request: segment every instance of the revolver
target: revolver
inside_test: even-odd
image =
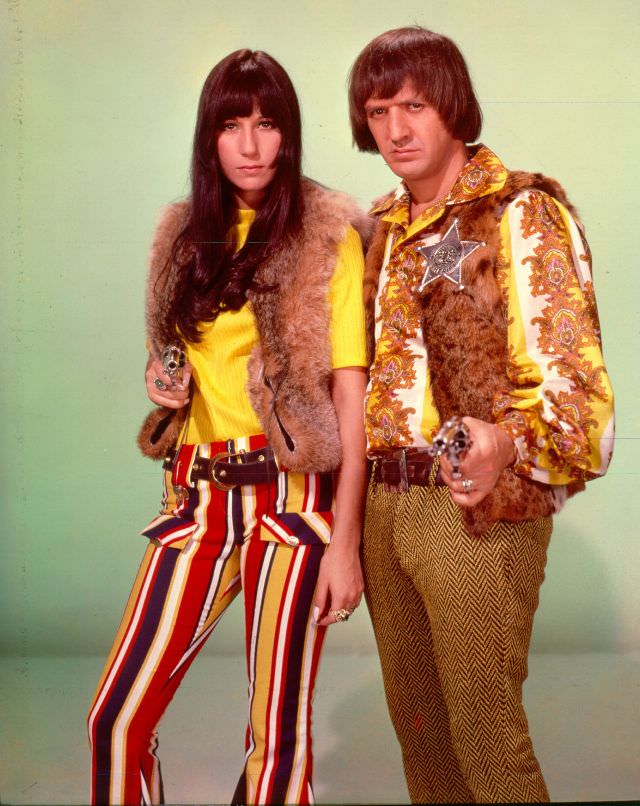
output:
[[[165,347],[161,355],[161,359],[164,371],[171,379],[171,385],[173,389],[182,379],[182,371],[186,361],[186,356],[185,351],[178,346],[172,344]]]
[[[461,460],[471,446],[472,442],[468,428],[459,416],[454,416],[443,424],[434,438],[431,446],[427,450],[432,457],[445,455],[451,464],[454,474],[458,474]]]

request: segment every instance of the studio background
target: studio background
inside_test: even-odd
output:
[[[239,47],[262,48],[276,57],[290,73],[303,107],[305,173],[327,185],[353,193],[364,205],[397,182],[378,156],[358,154],[351,145],[345,87],[346,73],[362,45],[383,30],[416,22],[455,38],[467,59],[484,114],[483,140],[512,168],[541,171],[560,180],[580,212],[591,246],[606,361],[616,393],[618,431],[611,472],[569,503],[556,522],[533,640],[534,652],[575,655],[577,668],[582,654],[640,652],[638,547],[640,430],[638,364],[638,169],[640,4],[634,0],[544,0],[423,2],[408,13],[380,0],[177,2],[74,0],[6,0],[0,13],[1,189],[2,327],[2,559],[0,564],[1,652],[6,661],[3,703],[17,724],[34,723],[31,744],[7,722],[2,745],[20,751],[24,771],[5,770],[0,796],[13,802],[65,802],[63,793],[28,768],[34,745],[51,748],[55,724],[39,724],[37,700],[45,683],[32,684],[45,659],[58,671],[52,696],[72,693],[77,682],[55,659],[74,659],[72,669],[99,669],[113,637],[146,540],[136,534],[156,513],[160,499],[160,467],[139,455],[134,438],[146,412],[143,302],[148,244],[161,206],[187,194],[190,153],[199,90],[212,65]],[[339,655],[356,664],[376,652],[365,607],[347,625],[330,630],[327,668],[340,670]],[[205,656],[234,656],[243,652],[239,602],[204,649]],[[77,673],[83,700],[72,703],[79,715],[55,740],[82,748],[73,766],[85,765],[83,722],[96,676]],[[381,687],[370,684],[371,708],[386,720]],[[244,667],[239,662],[232,674],[242,710]],[[322,676],[318,694],[329,696],[339,684],[339,679]],[[17,679],[22,688],[12,689],[6,681]]]

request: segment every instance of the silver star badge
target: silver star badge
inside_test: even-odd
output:
[[[429,246],[418,247],[416,251],[424,257],[426,264],[426,270],[417,289],[421,293],[430,282],[440,278],[446,279],[457,285],[459,291],[464,288],[462,281],[462,261],[478,248],[485,245],[483,242],[461,241],[458,228],[458,220],[455,219],[441,241],[436,244]]]

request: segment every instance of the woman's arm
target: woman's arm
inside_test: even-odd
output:
[[[362,527],[364,494],[366,485],[366,446],[364,428],[363,404],[366,385],[366,370],[362,367],[345,367],[333,370],[332,385],[332,397],[338,420],[343,457],[341,466],[335,474],[335,513],[331,541],[322,560],[316,594],[316,620],[319,625],[327,625],[337,621],[328,611],[342,609],[351,610],[358,606],[364,587],[359,556],[359,549]]]

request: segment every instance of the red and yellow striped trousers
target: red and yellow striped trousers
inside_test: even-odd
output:
[[[156,726],[189,667],[233,599],[242,590],[245,608],[249,709],[244,766],[233,801],[240,803],[312,803],[311,700],[325,628],[316,627],[312,615],[319,565],[330,534],[333,489],[331,474],[293,474],[280,471],[272,482],[220,491],[204,480],[189,489],[188,500],[176,501],[172,485],[188,486],[188,472],[195,457],[254,450],[267,444],[261,436],[220,443],[182,447],[171,479],[166,473],[162,513],[142,532],[151,540],[140,567],[118,632],[100,681],[88,719],[92,758],[92,804],[155,804],[163,801]]]

